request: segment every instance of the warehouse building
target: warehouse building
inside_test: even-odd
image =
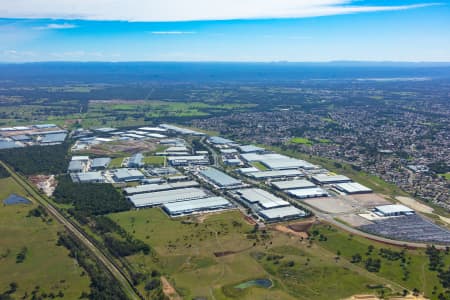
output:
[[[242,182],[241,181],[230,176],[214,168],[210,167],[208,167],[208,168],[199,172],[199,175],[207,181],[211,183],[220,188],[233,188],[237,187],[242,186]]]
[[[158,127],[141,127],[137,129],[141,131],[158,132],[167,132],[167,129],[162,128]]]
[[[403,216],[414,215],[415,211],[403,205],[396,204],[394,205],[387,205],[379,206],[375,207],[374,212],[376,214],[383,217]]]
[[[150,207],[175,202],[204,198],[208,196],[206,192],[199,188],[186,188],[184,189],[171,190],[131,195],[128,198],[135,207]]]
[[[228,209],[233,207],[231,203],[223,197],[209,197],[206,198],[177,202],[163,204],[163,208],[166,213],[171,216],[180,216],[187,215],[199,212],[215,211],[219,210]]]
[[[290,204],[286,201],[264,190],[257,188],[249,188],[247,189],[241,189],[236,191],[236,193],[244,203],[248,206],[253,206],[254,210],[265,209],[287,206]]]
[[[82,173],[73,173],[71,176],[73,182],[84,183],[104,183],[105,179],[101,172],[86,172]]]
[[[143,159],[143,154],[141,153],[137,153],[130,157],[127,166],[129,168],[140,168],[144,166]]]
[[[240,155],[245,161],[249,162],[253,162],[258,161],[265,165],[268,168],[272,170],[283,170],[303,168],[304,169],[314,169],[318,167],[305,161],[285,156],[280,154],[274,153],[265,154],[249,153],[244,153]]]
[[[286,178],[299,177],[303,176],[303,173],[297,170],[293,169],[294,170],[279,170],[263,171],[245,174],[258,180],[269,179],[277,179]]]
[[[238,172],[242,174],[247,175],[251,173],[258,172],[260,172],[260,170],[255,167],[246,167],[244,168],[240,168],[236,170]]]
[[[261,153],[265,151],[265,149],[263,148],[252,145],[243,145],[238,147],[241,153]]]
[[[234,158],[225,158],[224,160],[223,158],[223,163],[228,166],[238,166],[243,165],[243,163],[240,159]]]
[[[266,222],[275,222],[284,221],[301,218],[306,216],[306,212],[295,207],[291,205],[284,207],[276,208],[260,210],[258,213]]]
[[[80,161],[84,163],[88,163],[89,159],[89,156],[73,156],[71,159],[71,161]]]
[[[81,161],[77,160],[73,160],[69,162],[68,171],[68,173],[77,173],[84,172],[86,167],[84,163]]]
[[[148,172],[153,175],[160,176],[174,175],[179,173],[180,172],[176,169],[172,167],[162,167],[160,168],[154,168],[148,169]]]
[[[10,138],[15,141],[24,142],[31,142],[32,140],[32,138],[30,136],[22,134],[18,135],[12,136]]]
[[[19,143],[16,143],[12,141],[4,140],[0,140],[0,150],[5,149],[10,149],[24,147],[24,145]]]
[[[64,142],[67,136],[67,133],[56,133],[54,134],[48,134],[44,135],[40,141],[40,144],[43,145],[53,145],[60,144]]]
[[[303,199],[308,198],[322,197],[326,197],[329,196],[328,192],[325,190],[321,188],[317,187],[313,188],[305,188],[289,190],[288,189],[287,193],[297,198]]]
[[[189,156],[171,156],[167,157],[167,159],[170,165],[175,166],[180,166],[199,165],[209,165],[210,163],[209,158],[208,160],[207,156],[201,155],[193,155]]]
[[[313,183],[307,180],[303,179],[295,179],[297,180],[293,180],[281,181],[271,182],[272,185],[278,189],[283,190],[301,189],[308,188],[313,188],[317,186]]]
[[[280,190],[286,190],[303,189],[312,188],[316,187],[316,185],[310,181],[305,179],[293,179],[295,180],[276,181],[272,181],[271,184],[275,187]]]
[[[145,177],[140,171],[135,169],[130,169],[123,168],[119,169],[111,170],[113,178],[115,182],[127,182],[138,181],[144,179]]]
[[[111,161],[111,158],[104,157],[106,158],[96,158],[92,159],[90,168],[92,169],[90,170],[103,170],[107,168]]]
[[[235,143],[234,141],[224,138],[216,136],[211,136],[213,137],[209,137],[207,141],[211,144],[216,145],[222,145],[220,146],[227,145],[234,145]]]
[[[344,192],[347,194],[358,194],[371,193],[372,191],[371,189],[365,186],[355,182],[349,182],[347,183],[340,183],[335,185],[335,188],[340,191]]]
[[[33,125],[34,128],[39,129],[45,129],[54,128],[58,127],[54,124],[36,124],[38,125]]]
[[[343,175],[336,175],[322,174],[319,174],[312,176],[311,179],[318,184],[322,184],[320,185],[327,184],[333,184],[342,183],[351,182],[351,179]]]
[[[168,124],[162,124],[158,127],[160,127],[169,131],[171,131],[182,134],[189,135],[191,135],[202,136],[206,134],[200,132],[189,129],[176,126]]]
[[[199,186],[199,183],[195,181],[182,181],[180,182],[169,183],[159,184],[149,184],[141,185],[134,187],[129,187],[124,189],[124,192],[128,195],[153,192],[160,191],[168,190],[172,190],[190,187],[195,187]]]

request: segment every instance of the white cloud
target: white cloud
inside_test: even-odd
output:
[[[196,32],[190,31],[152,31],[151,34],[158,35],[183,35],[192,34],[196,34]]]
[[[0,17],[7,18],[44,18],[67,19],[104,20],[140,21],[174,21],[207,20],[251,19],[260,18],[298,18],[322,16],[357,13],[383,11],[404,10],[434,5],[438,3],[413,4],[409,5],[367,6],[361,5],[359,0],[163,0],[94,0],[16,0],[12,1],[6,0],[0,0],[2,2],[0,10]]]
[[[78,25],[68,23],[64,23],[60,24],[56,23],[52,23],[44,26],[39,26],[34,28],[40,30],[53,30],[66,29],[70,29],[78,27],[76,26]]]

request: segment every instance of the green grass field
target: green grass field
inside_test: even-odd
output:
[[[76,261],[68,256],[68,251],[63,247],[57,246],[57,232],[63,229],[61,225],[53,220],[45,222],[39,217],[27,217],[29,211],[37,206],[35,203],[31,205],[13,205],[0,207],[0,292],[6,291],[10,282],[17,282],[18,288],[13,296],[18,299],[26,293],[31,294],[35,287],[39,287],[38,295],[52,293],[56,295],[61,291],[66,299],[77,299],[83,291],[89,292],[90,278],[86,275],[82,275],[83,269],[78,266]],[[0,199],[2,200],[12,193],[27,196],[23,190],[10,178],[0,179]],[[23,247],[27,248],[25,260],[21,263],[16,263],[16,256]]]
[[[181,295],[187,299],[200,296],[219,299],[324,299],[325,295],[330,299],[339,299],[361,293],[375,293],[379,290],[370,290],[366,285],[390,283],[374,274],[368,273],[364,268],[351,264],[345,259],[335,261],[335,254],[317,243],[309,246],[307,242],[280,232],[270,230],[265,234],[261,231],[255,236],[249,235],[253,227],[245,222],[240,212],[234,211],[210,215],[204,220],[193,217],[172,220],[157,208],[111,214],[108,216],[135,237],[148,243],[156,252],[155,256],[139,254],[127,257],[135,269],[146,274],[154,269],[160,270],[170,281]],[[233,288],[237,284],[256,278],[270,278],[276,285],[269,289],[253,287],[241,291]],[[272,255],[283,255],[277,262],[266,259]],[[229,255],[217,257],[213,253],[230,251]],[[293,267],[285,266],[290,261],[295,262]],[[393,286],[393,291],[400,292],[401,288]],[[390,288],[385,291],[391,292]]]
[[[407,264],[406,269],[411,274],[404,280],[404,273],[401,260],[397,260],[391,261],[379,255],[380,248],[389,249],[398,252],[404,250],[398,247],[394,247],[371,241],[357,236],[353,236],[347,233],[325,225],[316,225],[313,229],[324,235],[328,240],[317,242],[321,246],[335,253],[339,251],[341,256],[349,260],[357,253],[361,255],[364,260],[369,257],[381,260],[381,268],[378,274],[383,277],[411,290],[415,288],[422,292],[432,299],[437,299],[435,296],[444,290],[439,282],[436,272],[428,271],[428,258],[425,253],[424,249],[420,250],[405,250],[405,255]],[[374,246],[373,251],[368,256],[368,248],[370,245]],[[438,287],[437,292],[434,296],[432,293],[434,285]],[[450,261],[450,256],[446,256],[447,265]],[[364,261],[357,264],[363,267]]]
[[[165,159],[165,157],[163,156],[146,156],[148,157],[144,157],[144,163],[147,165],[153,165],[160,166],[164,165]]]
[[[449,181],[450,181],[450,172],[444,174],[440,174],[442,177]]]
[[[118,158],[113,158],[110,163],[108,167],[109,168],[120,168],[124,159],[123,157],[116,157]]]
[[[270,170],[265,166],[265,165],[260,162],[256,161],[249,163],[254,167],[262,171]]]
[[[313,143],[312,141],[306,138],[299,137],[295,137],[291,139],[290,142],[291,143],[297,144],[312,145]]]

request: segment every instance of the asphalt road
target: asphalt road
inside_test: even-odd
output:
[[[76,227],[50,203],[42,196],[24,179],[16,173],[4,163],[0,160],[0,164],[11,174],[12,178],[30,194],[41,205],[47,209],[49,213],[55,217],[60,223],[64,225],[67,230],[78,238],[104,266],[117,281],[121,286],[123,290],[128,296],[131,299],[142,299],[135,291],[132,285],[118,267],[98,248]]]

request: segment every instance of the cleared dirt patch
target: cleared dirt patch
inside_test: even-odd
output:
[[[354,214],[348,214],[350,215],[345,215],[339,216],[339,219],[353,227],[358,227],[360,226],[373,224],[374,223],[358,215]]]
[[[433,208],[430,207],[412,198],[403,196],[399,196],[395,198],[397,199],[396,200],[400,201],[401,203],[406,205],[417,211],[424,213],[433,213]]]
[[[157,146],[156,142],[148,141],[135,141],[128,140],[124,141],[116,141],[92,146],[87,152],[99,155],[112,155],[120,153],[121,154],[132,154],[140,152],[150,152],[155,150]]]
[[[54,175],[33,175],[35,176],[30,176],[29,179],[38,189],[42,191],[48,196],[52,196],[57,184],[57,182]]]
[[[337,197],[321,197],[319,198],[314,198],[303,200],[307,204],[312,206],[321,211],[329,213],[349,213],[359,208],[353,205],[347,200],[342,199]]]
[[[308,238],[308,233],[306,232],[301,232],[295,231],[292,229],[282,225],[276,225],[274,228],[275,230],[295,236],[301,238],[305,239]]]
[[[391,202],[390,202],[383,197],[383,195],[378,194],[374,193],[370,193],[368,194],[358,194],[346,196],[344,196],[344,199],[347,199],[351,201],[356,201],[357,204],[365,208],[370,208],[376,206],[391,204]]]
[[[171,300],[180,300],[182,299],[178,294],[175,289],[168,281],[163,275],[161,278],[161,281],[163,289],[163,293]]]
[[[314,223],[314,221],[309,221],[307,222],[302,222],[291,224],[290,223],[287,227],[292,230],[296,232],[308,232],[311,227]]]

